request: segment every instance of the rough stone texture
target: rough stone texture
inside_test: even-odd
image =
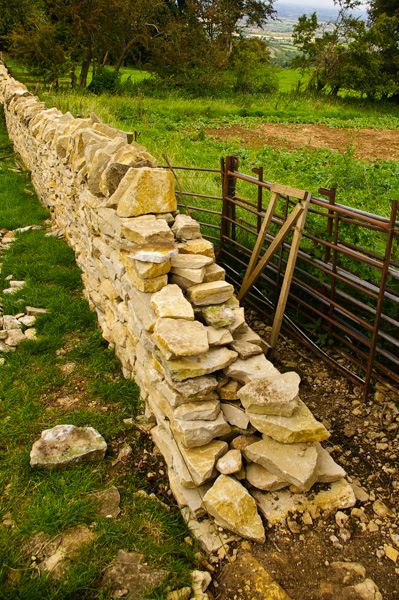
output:
[[[186,356],[195,356],[209,351],[208,337],[206,329],[204,325],[197,321],[191,321],[183,319],[165,318],[161,318],[157,320],[154,329],[154,340],[163,354],[168,360]]]
[[[127,220],[122,223],[122,235],[129,241],[139,244],[144,244],[158,242],[174,242],[174,236],[167,223],[161,219],[156,219],[154,215],[145,215],[143,216],[134,218]]]
[[[98,502],[97,513],[99,516],[107,518],[115,518],[119,515],[120,511],[120,496],[119,492],[115,486],[111,486],[111,487],[103,491],[97,492],[90,494],[90,498]]]
[[[304,443],[288,444],[284,444],[267,437],[261,441],[256,443],[245,448],[244,452],[244,456],[268,469],[271,473],[305,491],[309,490],[317,480],[317,468],[318,454],[314,445],[309,445]]]
[[[164,213],[176,210],[176,199],[174,191],[174,181],[173,174],[167,171],[160,169],[153,169],[146,167],[139,169],[130,169],[124,176],[115,192],[111,197],[113,205],[117,206],[116,212],[119,217],[131,217],[138,216],[149,213]]]
[[[179,253],[171,259],[171,266],[174,268],[197,269],[200,269],[207,266],[212,264],[212,258],[203,255],[197,254],[199,255],[183,254]],[[218,267],[219,269],[222,267]]]
[[[207,420],[212,421],[216,419],[220,412],[220,402],[217,400],[206,400],[201,402],[191,402],[183,404],[175,409],[174,414],[174,418],[181,420]]]
[[[288,482],[281,479],[260,465],[256,463],[250,463],[246,468],[246,478],[250,484],[258,489],[265,491],[275,491],[286,487],[289,485]]]
[[[286,373],[269,378],[260,379],[250,383],[241,388],[238,395],[245,408],[251,412],[259,414],[278,415],[286,417],[290,417],[298,405],[298,397],[300,378],[298,374],[294,372],[288,372]]]
[[[239,482],[232,478],[221,474],[212,487],[206,494],[204,498],[204,502],[208,510],[215,518],[218,523],[223,527],[246,538],[262,543],[265,541],[265,531],[254,500],[248,492]]]
[[[220,304],[225,302],[232,297],[234,290],[233,286],[223,281],[213,281],[215,282],[204,283],[190,287],[187,291],[187,298],[196,306],[205,306],[215,304]]]
[[[178,285],[170,284],[164,287],[161,291],[153,295],[151,299],[151,305],[159,317],[168,317],[178,319],[194,320],[194,310],[190,303],[185,299],[181,289]]]
[[[235,316],[231,308],[227,307],[224,303],[220,305],[213,305],[207,306],[202,309],[202,313],[207,324],[217,329],[221,329],[230,325],[235,322]]]
[[[190,378],[202,376],[224,368],[235,360],[237,353],[224,348],[212,348],[204,354],[194,357],[186,357],[179,359],[163,361],[163,366],[166,372],[171,379],[177,381],[183,381]]]
[[[101,587],[106,589],[110,597],[117,598],[121,597],[120,591],[124,590],[122,597],[128,600],[138,600],[160,585],[164,581],[168,575],[167,571],[153,569],[149,568],[142,555],[136,553],[119,550],[114,560],[113,564],[106,569],[101,583]]]
[[[170,259],[179,252],[178,251],[174,244],[163,242],[155,242],[153,243],[139,244],[132,246],[122,247],[121,250],[125,255],[132,259],[144,262],[162,263]]]
[[[270,524],[284,523],[287,517],[298,512],[302,513],[311,507],[317,507],[322,511],[334,511],[354,507],[356,500],[352,488],[344,479],[339,481],[332,483],[328,490],[322,491],[314,495],[308,496],[304,494],[292,493],[286,490],[265,493],[254,491],[253,495],[258,505],[260,510]]]
[[[174,223],[172,227],[172,230],[175,235],[176,239],[180,241],[191,240],[201,238],[201,235],[199,223],[189,216],[190,215],[178,214],[176,218]]]
[[[85,525],[79,525],[58,535],[52,537],[42,532],[33,536],[29,539],[28,546],[29,554],[37,557],[39,571],[48,575],[53,579],[58,580],[65,576],[68,566],[82,546],[86,545],[95,540],[96,534]]]
[[[274,375],[280,374],[270,361],[268,361],[264,355],[257,355],[246,360],[238,359],[229,367],[225,369],[225,374],[232,379],[244,384],[250,383],[252,380],[262,378],[268,378]]]
[[[229,451],[222,457],[217,461],[216,466],[217,470],[224,475],[228,475],[233,474],[239,472],[242,468],[242,456],[240,451],[234,449]]]
[[[273,415],[263,415],[255,414],[247,410],[247,414],[252,425],[261,432],[277,441],[289,444],[299,442],[319,442],[327,439],[330,435],[324,426],[314,418],[311,412],[304,403],[299,400],[298,406],[290,417],[277,416]]]
[[[238,406],[231,404],[222,403],[221,408],[226,419],[228,423],[241,429],[246,429],[249,424],[249,419],[244,410]]]
[[[107,447],[105,440],[96,430],[90,427],[79,428],[72,425],[58,425],[51,429],[43,431],[39,440],[33,444],[30,456],[30,465],[34,468],[43,468],[47,470],[58,469],[67,466],[85,462],[99,461],[104,458]]]
[[[212,421],[203,421],[199,420],[189,421],[175,420],[172,425],[175,436],[188,448],[200,447],[209,443],[215,438],[228,434],[231,429],[225,420],[223,415],[220,413],[216,419]]]
[[[318,476],[317,481],[320,483],[331,483],[338,480],[342,479],[347,475],[343,468],[338,465],[332,458],[328,452],[317,442],[316,447],[318,454],[317,470]]]

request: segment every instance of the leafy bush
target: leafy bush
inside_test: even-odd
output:
[[[89,86],[89,90],[98,95],[105,93],[115,93],[120,90],[121,80],[121,75],[119,71],[111,70],[107,69],[103,69],[95,74]]]

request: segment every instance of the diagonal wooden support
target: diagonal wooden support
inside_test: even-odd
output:
[[[291,229],[298,220],[300,216],[304,211],[304,206],[299,202],[294,208],[269,247],[266,252],[250,275],[246,279],[243,283],[237,297],[241,301],[249,291],[266,267],[289,233]]]
[[[311,193],[306,191],[306,195],[303,202],[302,201],[303,210],[296,224],[290,251],[287,262],[284,278],[274,319],[269,343],[271,347],[269,357],[273,356],[281,326],[284,314],[289,292],[298,254],[301,239],[305,224],[308,209],[311,198]]]

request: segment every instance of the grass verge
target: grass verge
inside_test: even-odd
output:
[[[44,599],[81,600],[104,599],[110,597],[99,587],[105,569],[119,549],[141,552],[150,566],[166,569],[170,574],[167,582],[151,595],[152,600],[164,598],[166,586],[181,587],[189,582],[189,572],[195,567],[194,548],[183,542],[187,530],[168,494],[166,470],[147,438],[123,420],[137,415],[142,409],[135,382],[123,380],[119,363],[101,336],[96,324],[96,317],[83,297],[80,272],[75,263],[73,251],[61,240],[46,236],[43,230],[20,232],[10,249],[1,256],[0,291],[7,286],[7,275],[26,281],[26,286],[15,295],[3,296],[4,314],[24,313],[26,305],[49,309],[36,323],[38,339],[26,341],[14,352],[5,354],[5,364],[0,366],[0,599],[31,600]],[[107,456],[103,462],[77,466],[58,471],[33,471],[29,465],[29,453],[33,442],[39,438],[41,431],[62,423],[95,427],[108,442]],[[42,224],[48,214],[31,191],[29,173],[22,168],[16,156],[0,161],[0,228],[11,229],[32,224]],[[41,532],[54,536],[79,524],[86,524],[96,532],[96,540],[85,546],[69,565],[65,576],[60,582],[40,574],[27,548],[30,537]],[[114,484],[121,494],[121,513],[116,520],[98,517],[96,503],[88,496],[92,492],[105,489]],[[12,153],[3,118],[0,116],[0,156]],[[135,495],[138,490],[154,492],[170,505],[169,510],[153,500]],[[133,451],[126,462],[114,462],[123,444],[131,445]],[[149,477],[150,470],[156,477]]]

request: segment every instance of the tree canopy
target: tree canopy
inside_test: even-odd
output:
[[[0,0],[0,49],[10,50],[17,59],[38,74],[47,73],[49,80],[67,72],[73,72],[79,64],[80,70],[80,85],[85,87],[90,64],[97,73],[109,61],[117,71],[126,59],[134,60],[138,64],[142,63],[162,77],[170,77],[182,80],[202,74],[202,78],[228,65],[231,54],[244,24],[254,24],[260,27],[274,15],[273,0]]]
[[[399,99],[399,10],[396,0],[371,0],[369,6],[369,19],[367,23],[359,17],[354,17],[351,11],[360,2],[348,0],[337,0],[340,9],[336,20],[327,25],[318,23],[316,12],[310,16],[304,15],[298,19],[293,35],[294,43],[303,53],[294,60],[297,67],[313,67],[313,72],[308,87],[317,91],[324,90],[336,95],[341,88],[356,90],[370,98],[384,98]]]

